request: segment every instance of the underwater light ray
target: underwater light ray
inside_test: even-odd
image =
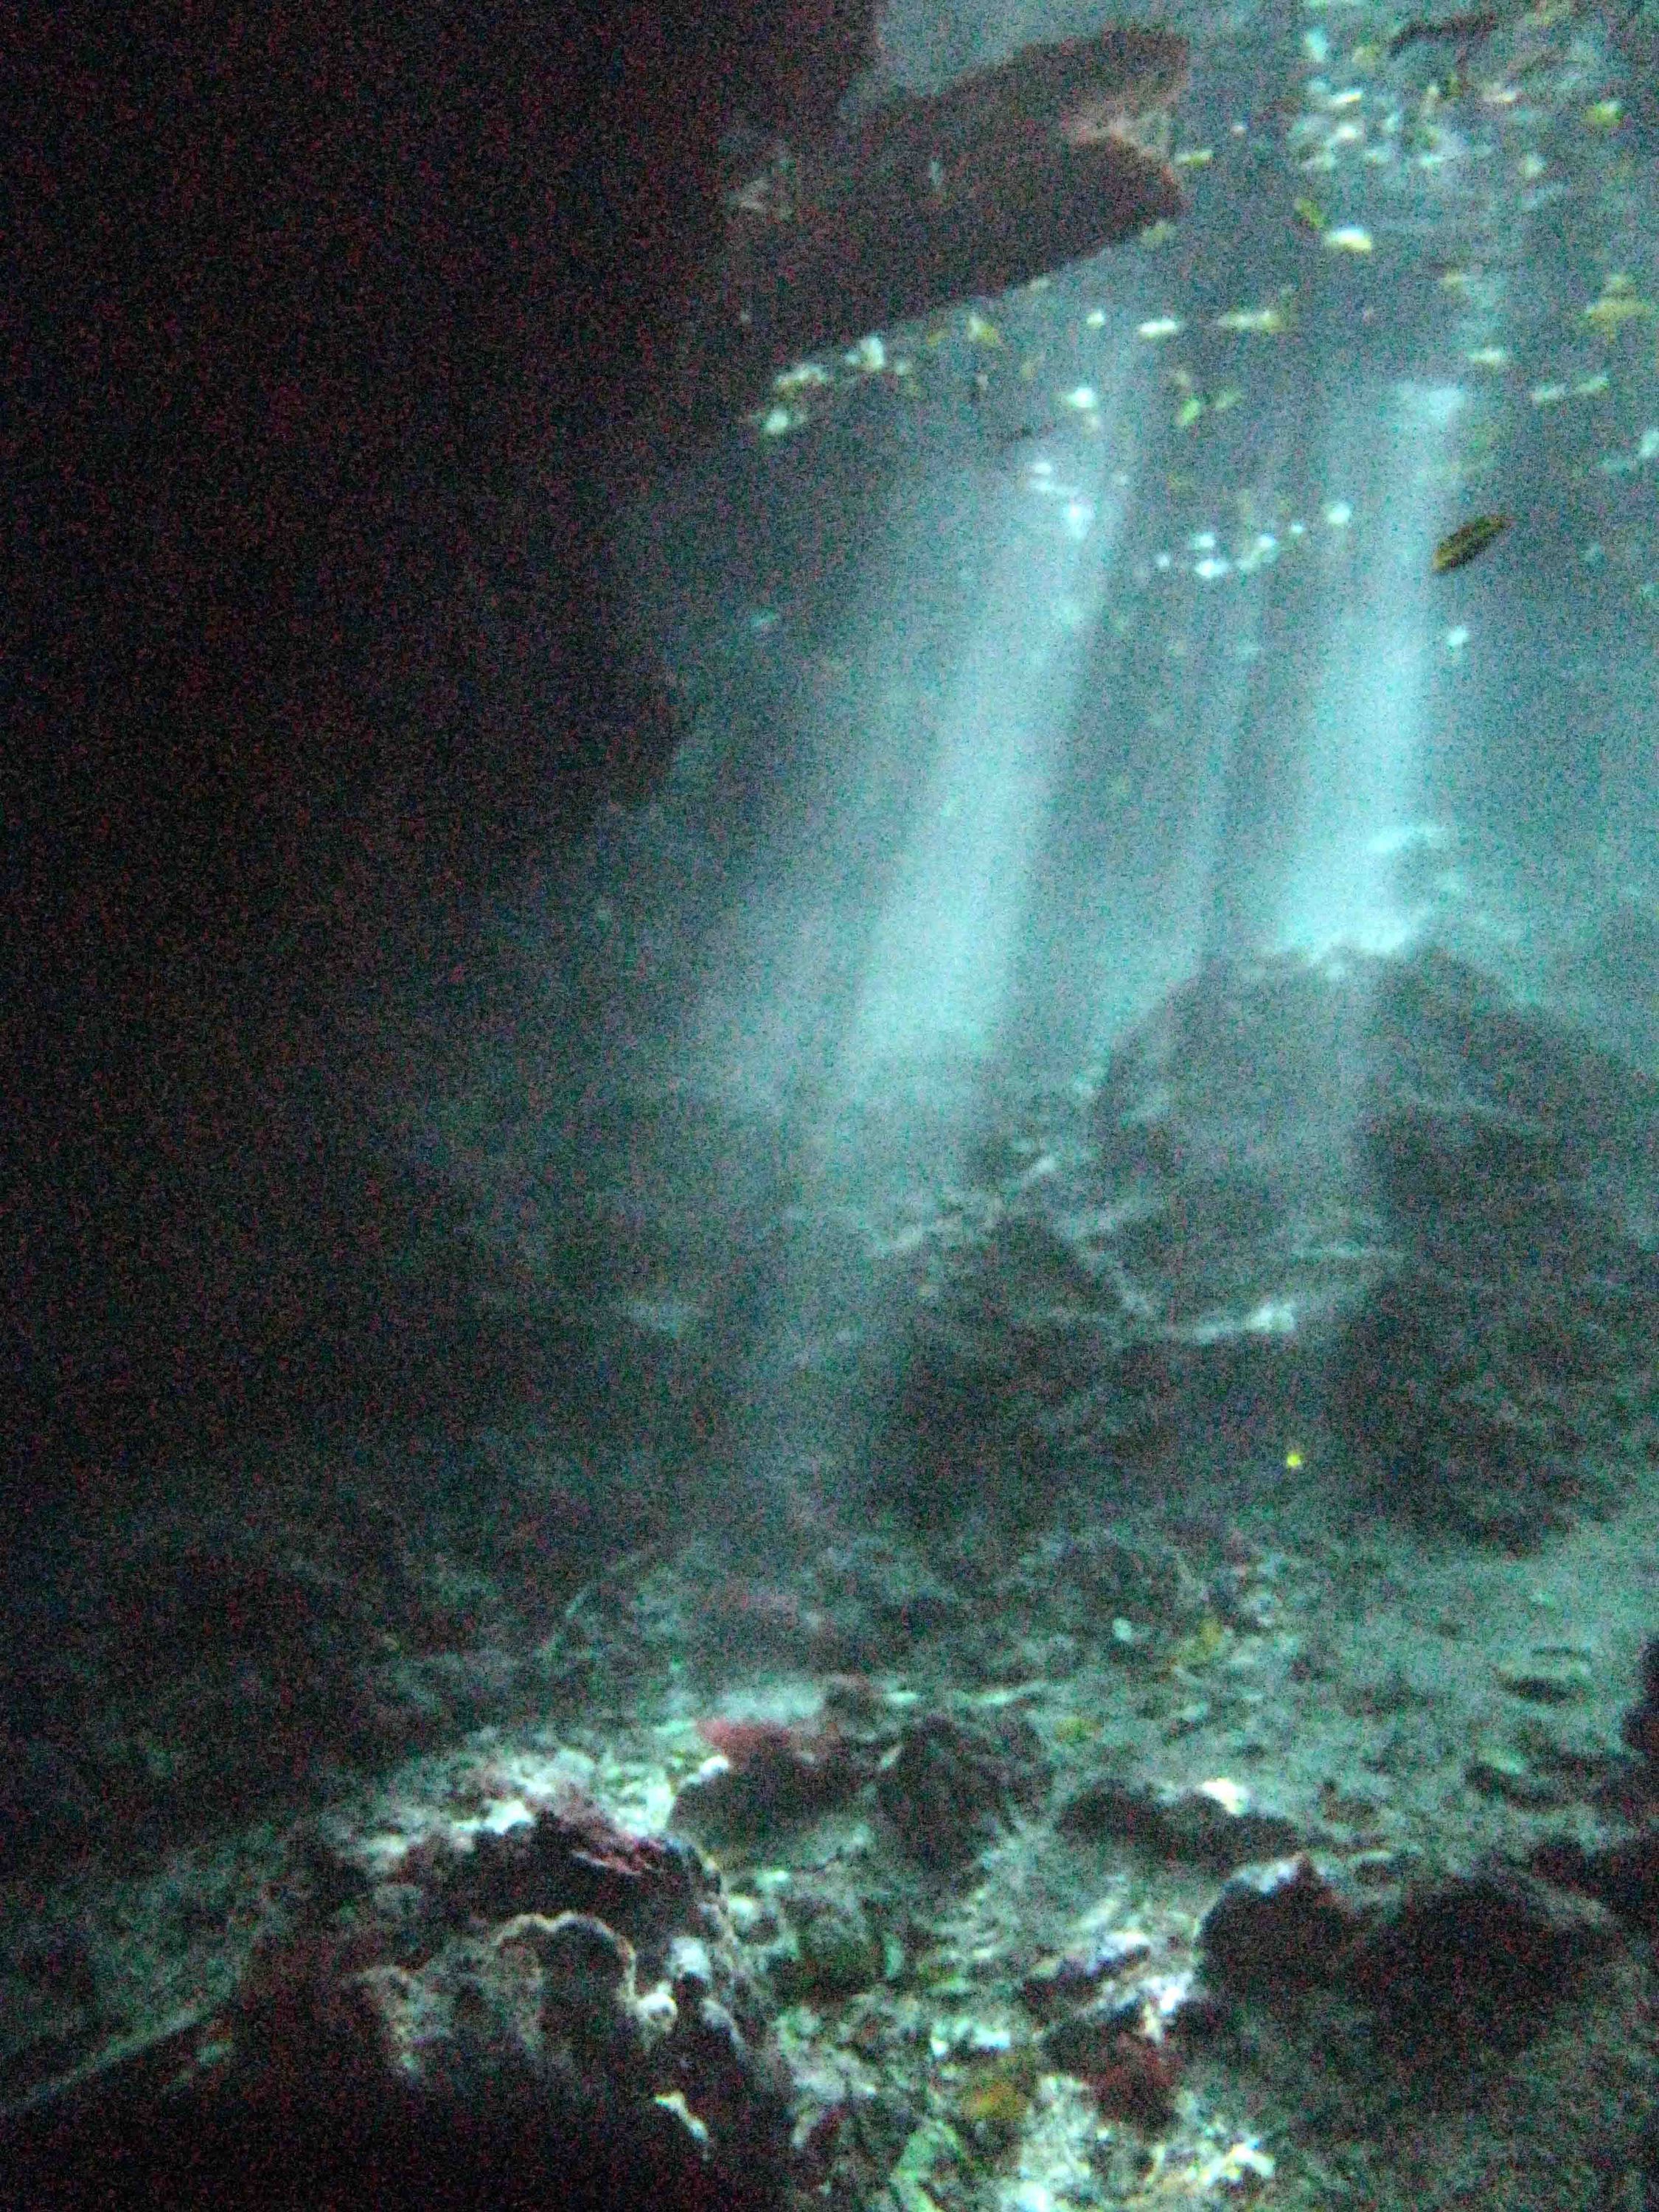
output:
[[[893,894],[875,935],[842,1080],[848,1097],[863,1095],[886,1066],[956,1053],[984,1054],[1003,1024],[1026,929],[1030,874],[1047,834],[1050,804],[1082,672],[1085,643],[1104,592],[1122,526],[1131,446],[1129,358],[1122,350],[1103,377],[1097,436],[1054,459],[1039,454],[1028,462],[1014,488],[993,478],[991,489],[1006,495],[996,550],[943,716],[946,734],[917,810]]]
[[[1427,554],[1437,542],[1463,397],[1459,388],[1401,382],[1384,395],[1361,387],[1337,398],[1328,422],[1325,444],[1329,483],[1355,488],[1351,587],[1329,592],[1336,620],[1326,636],[1307,742],[1301,821],[1280,902],[1277,936],[1284,945],[1314,951],[1340,942],[1376,951],[1395,949],[1410,932],[1411,918],[1396,891],[1395,839],[1419,803],[1419,760],[1438,585]]]
[[[733,920],[745,954],[741,996],[722,994],[700,1006],[686,1037],[717,1080],[773,1103],[787,1199],[781,1229],[725,1340],[741,1347],[720,1432],[710,1437],[750,1531],[767,1531],[788,1510],[789,1468],[830,1449],[842,1455],[879,1414],[884,1362],[898,1357],[888,1278],[872,1267],[861,1240],[814,1237],[804,1224],[831,1218],[866,1222],[898,1188],[913,1188],[918,1156],[933,1175],[965,1139],[979,1100],[976,1069],[1001,1018],[1026,908],[1028,869],[1045,823],[1054,761],[1073,709],[1082,647],[1120,532],[1122,501],[1103,489],[1124,456],[1122,373],[1112,380],[1099,438],[1079,447],[1054,493],[1002,470],[970,471],[931,486],[893,529],[836,701],[861,709],[857,727],[802,732],[803,748],[821,762],[838,745],[837,774],[817,781],[811,830],[779,840],[765,896]],[[977,599],[947,650],[954,662],[930,716],[891,675],[896,650],[952,597],[964,541],[985,550]]]

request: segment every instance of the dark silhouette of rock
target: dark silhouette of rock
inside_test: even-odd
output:
[[[1029,49],[935,95],[898,97],[833,136],[778,140],[728,198],[727,233],[685,377],[693,421],[707,422],[762,397],[768,375],[803,355],[975,295],[997,294],[1130,236],[1182,209],[1181,187],[1156,143],[1157,120],[1185,80],[1187,44],[1166,31],[1114,25],[1094,37]]]

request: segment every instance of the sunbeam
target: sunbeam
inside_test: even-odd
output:
[[[997,544],[976,616],[949,687],[943,743],[910,826],[903,858],[871,944],[843,1066],[844,1083],[856,1095],[883,1066],[946,1050],[984,1052],[996,1036],[1024,927],[1031,862],[1046,830],[1054,769],[1067,738],[1084,647],[1109,585],[1134,465],[1136,394],[1126,352],[1111,365],[1091,438],[1060,439],[1024,455],[1012,481],[994,479],[986,487]]]
[[[1364,555],[1352,562],[1345,586],[1334,592],[1334,630],[1319,646],[1320,672],[1307,734],[1304,801],[1297,844],[1289,856],[1276,932],[1279,943],[1307,951],[1341,944],[1374,951],[1395,951],[1409,933],[1413,916],[1399,891],[1396,862],[1418,806],[1422,719],[1431,657],[1444,648],[1433,610],[1437,582],[1426,556],[1446,513],[1445,492],[1464,396],[1456,386],[1432,387],[1405,382],[1383,393],[1364,388],[1345,396],[1333,409],[1324,447],[1328,481],[1352,485],[1367,518]]]

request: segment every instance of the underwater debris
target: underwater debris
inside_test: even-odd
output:
[[[1472,561],[1510,527],[1513,518],[1505,514],[1489,514],[1471,520],[1438,542],[1431,557],[1431,570],[1437,574],[1447,573]]]

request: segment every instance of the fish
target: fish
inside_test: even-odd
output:
[[[1293,300],[1288,293],[1281,294],[1278,301],[1256,308],[1229,310],[1212,319],[1213,328],[1231,334],[1280,335],[1291,327],[1294,319]]]
[[[1621,273],[1607,276],[1601,297],[1580,310],[1580,319],[1592,325],[1601,337],[1609,337],[1632,320],[1653,319],[1656,311],[1652,303],[1638,296],[1630,278]]]
[[[1472,519],[1443,538],[1434,550],[1431,566],[1435,574],[1444,573],[1460,567],[1473,560],[1510,527],[1513,518],[1506,514],[1489,514]]]
[[[1418,42],[1449,39],[1466,44],[1487,38],[1499,27],[1500,18],[1494,10],[1479,10],[1438,18],[1415,18],[1401,26],[1389,38],[1386,52],[1390,59]]]

